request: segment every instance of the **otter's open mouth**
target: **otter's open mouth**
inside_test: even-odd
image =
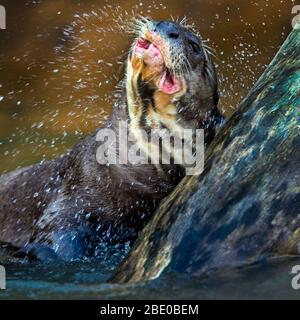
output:
[[[145,64],[152,69],[151,75],[153,76],[154,74],[158,75],[157,79],[156,84],[159,90],[167,94],[174,94],[180,91],[182,86],[180,78],[174,75],[171,71],[167,66],[166,60],[164,57],[163,50],[161,50],[163,43],[164,42],[160,39],[154,43],[144,38],[139,38],[136,43],[134,49],[134,53],[138,58],[142,59]]]

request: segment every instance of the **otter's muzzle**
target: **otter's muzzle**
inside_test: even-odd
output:
[[[159,22],[155,22],[153,31],[158,33],[166,38],[171,39],[174,41],[180,37],[180,31],[177,25],[174,23],[167,21],[163,21]]]

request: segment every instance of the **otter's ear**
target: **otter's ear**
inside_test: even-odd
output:
[[[217,107],[217,106],[219,102],[219,94],[218,89],[216,86],[215,92],[213,98],[213,102],[215,107]]]
[[[225,118],[221,113],[218,107],[219,101],[219,92],[217,86],[216,87],[215,92],[213,98],[213,102],[214,106],[211,112],[212,122],[214,125],[218,126],[222,124],[225,120]]]
[[[211,113],[212,121],[212,123],[216,126],[222,125],[224,123],[225,119],[225,118],[221,113],[217,105],[215,105]]]
[[[207,146],[211,143],[219,129],[221,127],[225,120],[225,118],[221,113],[218,108],[216,104],[210,112],[209,120],[208,121],[205,125],[205,145]]]
[[[216,89],[213,98],[213,107],[210,113],[210,125],[211,125],[216,128],[217,128],[223,124],[225,120],[225,118],[221,112],[218,106],[219,100],[219,93],[217,87]]]

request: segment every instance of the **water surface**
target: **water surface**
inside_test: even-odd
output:
[[[259,264],[237,269],[218,271],[202,279],[191,279],[186,276],[177,274],[169,274],[163,278],[152,282],[133,285],[120,285],[110,284],[106,282],[113,270],[96,262],[47,265],[37,263],[29,264],[16,264],[6,265],[8,275],[7,290],[0,292],[0,299],[300,299],[300,292],[292,288],[291,282],[294,275],[291,274],[292,267],[300,263],[300,258],[281,258],[263,262]]]

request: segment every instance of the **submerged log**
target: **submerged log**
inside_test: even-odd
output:
[[[300,255],[300,86],[300,30],[294,30],[272,62],[236,112],[221,130],[207,153],[205,169],[201,176],[186,177],[173,193],[163,202],[153,218],[139,237],[130,255],[123,263],[112,278],[113,282],[125,283],[151,280],[170,271],[180,272],[199,277],[217,269],[235,267],[257,262],[265,258],[287,255]]]

